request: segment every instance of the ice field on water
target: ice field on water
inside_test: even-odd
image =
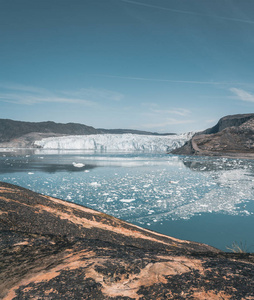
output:
[[[99,151],[39,149],[33,150],[2,150],[0,160],[0,180],[22,186],[37,192],[78,203],[112,215],[144,227],[152,229],[171,236],[206,243],[224,250],[234,242],[245,243],[248,251],[254,251],[254,161],[235,159],[204,157],[176,156],[151,151],[121,152],[103,152]]]

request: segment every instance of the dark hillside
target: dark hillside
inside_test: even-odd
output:
[[[97,129],[102,132],[100,133],[111,134],[123,134],[127,133],[143,135],[158,135],[162,136],[169,135],[177,135],[174,133],[163,133],[151,132],[138,130],[130,129],[103,129],[99,128],[101,129]]]
[[[236,115],[232,115],[226,116],[220,119],[218,123],[214,126],[201,132],[200,134],[212,134],[217,133],[225,129],[226,128],[234,126],[238,127],[239,126],[251,119],[254,118],[254,114],[240,114]]]
[[[172,151],[173,154],[190,155],[215,156],[219,156],[254,159],[254,114],[244,114],[240,115],[232,115],[221,118],[217,124],[213,127],[198,133],[193,136],[191,140],[181,147]]]
[[[0,119],[0,147],[5,147],[10,148],[15,147],[20,148],[33,147],[33,142],[42,138],[62,136],[65,135],[79,135],[102,134],[121,134],[128,133],[144,135],[172,135],[172,133],[164,134],[160,134],[155,132],[151,132],[129,129],[97,129],[93,127],[77,123],[69,123],[65,124],[61,123],[56,123],[51,121],[43,122],[30,122],[16,121],[8,119]]]
[[[63,135],[61,134],[68,135],[78,135],[97,134],[98,130],[90,126],[74,123],[70,123],[66,124],[51,122],[52,121],[44,122],[28,122],[16,121],[8,119],[0,119],[0,142],[8,142],[14,139],[33,132],[42,133],[53,133]]]

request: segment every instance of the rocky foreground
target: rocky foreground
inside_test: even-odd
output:
[[[242,114],[240,115],[234,115],[223,117],[215,126],[204,131],[196,134],[182,147],[172,151],[173,154],[193,155],[212,156],[220,156],[242,158],[254,159],[254,114]]]
[[[0,233],[1,237],[0,248],[0,299],[200,299],[254,299],[254,254],[243,254],[225,253],[207,245],[177,239],[146,230],[97,211],[58,199],[41,195],[20,187],[5,183],[0,183]]]

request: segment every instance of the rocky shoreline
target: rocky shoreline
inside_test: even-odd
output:
[[[26,189],[6,183],[0,183],[0,234],[1,238],[0,261],[0,299],[12,299],[254,299],[254,254],[244,254],[225,253],[207,245],[178,239],[147,230],[91,209],[58,199],[38,194]]]

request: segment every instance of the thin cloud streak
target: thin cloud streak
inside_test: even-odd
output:
[[[7,90],[11,90],[24,92],[35,93],[47,93],[49,92],[45,89],[31,86],[22,85],[20,84],[4,83],[0,83],[0,88]]]
[[[186,116],[190,114],[190,111],[186,109],[182,109],[166,110],[155,109],[151,111],[157,114],[172,114],[182,116]]]
[[[31,105],[41,103],[60,103],[79,104],[84,105],[92,107],[96,106],[96,103],[94,102],[82,99],[73,98],[69,98],[54,96],[38,96],[26,94],[21,94],[23,95],[12,93],[8,93],[6,94],[0,94],[0,100],[1,98],[3,102],[15,103],[16,104]]]
[[[173,119],[168,119],[161,123],[157,123],[145,124],[142,125],[143,128],[162,128],[170,125],[174,125],[185,124],[193,123],[196,121],[192,120],[179,120],[175,119],[171,118]]]
[[[90,107],[99,107],[100,105],[98,102],[102,100],[121,101],[124,97],[124,95],[120,93],[108,90],[102,89],[96,89],[92,88],[88,89],[82,89],[74,91],[58,91],[52,92],[46,89],[18,84],[0,83],[0,101],[5,102],[26,105],[32,105],[40,103],[56,103],[77,104],[84,105]]]
[[[141,104],[141,105],[146,108],[144,109],[142,114],[147,116],[154,117],[158,117],[159,114],[160,118],[165,116],[171,115],[175,115],[185,117],[191,114],[191,111],[188,109],[179,107],[175,107],[168,109],[167,109],[164,107],[159,106],[158,103],[150,102],[149,103],[145,102]]]
[[[202,15],[195,12],[180,10],[168,8],[155,5],[148,4],[135,1],[127,0],[120,0],[123,2],[137,5],[142,6],[153,8],[159,9],[161,10],[173,12],[185,14],[198,15]]]
[[[151,78],[139,77],[125,76],[107,75],[101,75],[99,74],[95,76],[97,76],[111,78],[115,78],[133,80],[145,81],[158,82],[179,83],[188,84],[209,85],[230,85],[234,84],[241,85],[246,85],[243,83],[223,82],[209,81],[200,81],[184,80],[180,80],[162,79]]]
[[[193,15],[198,16],[206,17],[224,20],[229,21],[245,23],[250,24],[254,24],[254,21],[250,20],[246,20],[242,19],[225,17],[221,16],[217,16],[205,14],[198,13],[191,11],[180,10],[163,7],[155,5],[148,4],[135,1],[127,0],[120,0],[123,2],[132,4],[142,6],[153,8],[176,13]]]
[[[118,92],[113,91],[104,89],[97,89],[93,88],[85,89],[87,88],[83,88],[81,89],[76,91],[72,91],[64,92],[64,94],[69,95],[80,97],[83,97],[95,99],[102,99],[114,101],[121,101],[124,97],[124,95]]]
[[[234,93],[241,101],[254,102],[254,95],[245,91],[241,89],[234,88],[230,88],[230,91]]]

